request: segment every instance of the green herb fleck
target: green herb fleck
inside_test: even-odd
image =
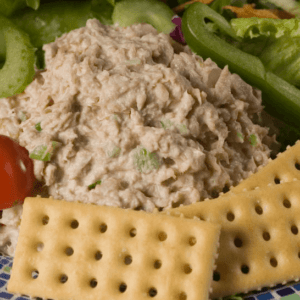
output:
[[[26,114],[22,111],[20,112],[19,113],[19,118],[21,121],[22,122],[26,121],[27,119]]]
[[[41,122],[40,122],[35,125],[35,129],[40,132],[42,131],[41,124]]]
[[[115,157],[119,156],[121,152],[121,148],[118,147],[114,147],[112,151],[110,152],[108,152],[108,156],[111,157]]]
[[[56,147],[59,143],[54,141],[53,141],[49,147],[45,145],[43,145],[37,146],[29,156],[32,159],[43,161],[50,161]]]
[[[4,272],[9,273],[10,273],[11,269],[11,268],[7,266],[4,268]]]
[[[255,147],[257,144],[257,136],[255,134],[251,134],[249,138],[249,141],[251,145]]]
[[[142,63],[140,59],[134,59],[132,60],[126,60],[125,63],[127,65],[138,65]]]
[[[243,141],[244,141],[244,137],[243,137],[242,133],[238,132],[237,131],[237,136]]]
[[[96,186],[101,184],[101,180],[97,181],[94,183],[88,186],[89,191],[90,190],[95,189]]]
[[[154,169],[158,169],[160,166],[160,162],[157,154],[149,152],[144,148],[141,149],[137,150],[134,156],[134,164],[137,170],[141,172],[150,171]]]
[[[113,114],[113,119],[117,121],[118,123],[120,120],[117,114]]]
[[[187,129],[186,125],[182,124],[178,124],[180,125],[177,125],[177,127],[179,130],[181,134],[186,134],[187,133]]]
[[[169,129],[173,124],[171,121],[166,119],[167,120],[161,121],[160,122],[161,124],[164,129]]]

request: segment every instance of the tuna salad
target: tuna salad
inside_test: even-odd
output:
[[[163,33],[158,33],[150,24],[137,24],[125,28],[103,25],[97,19],[89,19],[84,27],[63,35],[54,42],[44,46],[46,70],[37,71],[35,79],[22,94],[8,98],[0,99],[0,134],[11,137],[28,150],[34,162],[34,174],[43,187],[35,193],[60,199],[149,211],[186,205],[209,198],[216,198],[218,194],[248,177],[268,162],[275,137],[268,134],[268,129],[254,122],[263,110],[260,91],[253,88],[242,80],[238,75],[230,73],[227,67],[221,69],[210,59],[204,60],[191,52],[187,46],[182,46]],[[3,211],[1,222],[7,226],[1,227],[0,250],[13,256],[16,244],[22,209],[22,204]]]

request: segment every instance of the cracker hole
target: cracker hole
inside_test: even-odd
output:
[[[218,191],[215,189],[213,189],[211,195],[213,199],[215,199],[219,197],[219,191]]]
[[[71,228],[75,229],[78,228],[79,224],[79,223],[77,220],[73,220],[71,223]]]
[[[157,289],[153,287],[149,289],[148,293],[150,297],[155,297],[157,294]]]
[[[263,238],[265,241],[269,241],[270,239],[270,234],[267,232],[263,232]]]
[[[74,251],[71,247],[67,247],[65,250],[65,254],[68,256],[72,256],[74,253]]]
[[[234,245],[238,248],[242,247],[243,243],[241,239],[239,238],[235,238],[234,241]]]
[[[42,223],[43,225],[47,225],[49,222],[49,217],[48,216],[44,216],[42,219]]]
[[[194,246],[197,242],[197,241],[196,237],[193,236],[189,238],[189,244],[190,246]]]
[[[298,229],[297,226],[293,225],[292,227],[291,225],[291,232],[295,235],[299,234],[298,233]]]
[[[231,222],[235,219],[235,217],[233,213],[232,212],[228,212],[227,215],[227,220]]]
[[[101,251],[97,251],[95,254],[95,260],[99,261],[100,260],[102,259],[102,255],[103,256]]]
[[[263,214],[263,210],[261,206],[260,205],[256,205],[255,208],[256,213],[260,215]]]
[[[135,237],[137,233],[137,232],[136,228],[132,228],[129,233],[129,234],[131,237]]]
[[[181,292],[179,295],[179,300],[187,300],[187,294],[185,292]]]
[[[156,260],[154,263],[154,268],[156,269],[160,269],[162,265],[162,262],[160,260]]]
[[[284,207],[289,208],[291,208],[291,203],[288,199],[284,199],[283,203]]]
[[[39,275],[39,272],[36,270],[34,270],[31,272],[31,276],[33,279],[37,279]]]
[[[122,294],[123,293],[126,291],[127,287],[128,286],[124,283],[121,283],[119,286],[119,290]]]
[[[229,185],[227,184],[226,184],[223,189],[222,191],[224,194],[230,191]]]
[[[280,184],[280,179],[277,177],[275,177],[274,180],[275,184]]]
[[[246,265],[242,265],[241,268],[242,273],[244,274],[248,274],[249,272],[249,267]]]
[[[298,170],[300,170],[300,165],[297,161],[295,164],[295,168]]]
[[[161,231],[158,235],[158,239],[161,241],[165,241],[167,238],[167,234],[166,233],[162,231],[162,233]]]
[[[68,276],[66,274],[62,274],[59,278],[59,281],[62,283],[66,283],[68,279]]]
[[[105,233],[107,230],[107,225],[104,223],[103,222],[100,226],[100,231],[101,233]]]
[[[37,244],[37,251],[40,252],[44,249],[44,244],[40,242],[40,243]]]
[[[298,253],[298,257],[300,260],[300,250]]]
[[[190,265],[189,264],[185,264],[183,268],[184,269],[184,273],[186,274],[190,274],[192,271],[192,269]]]
[[[125,255],[124,262],[126,265],[130,265],[132,262],[132,257],[129,255],[127,255],[126,257]]]
[[[277,258],[272,257],[270,260],[270,263],[272,267],[277,267],[278,263],[276,259]]]
[[[216,282],[220,281],[221,277],[219,272],[218,271],[214,271],[213,276],[213,281],[217,281]]]
[[[90,286],[93,288],[95,288],[96,287],[98,283],[96,279],[94,277],[90,282]]]

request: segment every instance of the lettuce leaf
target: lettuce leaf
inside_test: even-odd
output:
[[[266,69],[274,73],[283,79],[299,88],[300,88],[300,19],[273,19],[251,18],[238,18],[230,20],[231,25],[238,37],[242,38],[242,42],[238,43],[237,47],[250,54],[257,56],[263,63]]]
[[[300,37],[300,19],[278,19],[262,18],[258,18],[252,17],[254,18],[238,18],[232,19],[230,23],[232,27],[235,31],[238,36],[244,38],[254,38],[262,36],[268,37],[277,38],[281,37],[285,35],[289,35],[291,37]]]

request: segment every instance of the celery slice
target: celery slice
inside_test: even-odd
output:
[[[32,159],[43,161],[48,162],[46,161],[51,161],[51,158],[57,145],[60,143],[53,141],[50,148],[46,145],[42,145],[38,146],[34,149],[32,153],[30,153],[29,157]]]
[[[4,34],[4,38],[6,43],[6,59],[4,65],[0,71],[0,98],[8,97],[23,92],[27,85],[32,82],[35,72],[34,68],[35,58],[35,50],[30,42],[29,36],[23,32],[5,17],[0,15],[0,30]]]
[[[112,16],[113,22],[118,24],[123,27],[129,26],[135,23],[148,23],[150,24],[159,31],[164,33],[169,34],[175,29],[175,25],[172,21],[172,17],[175,15],[171,8],[164,3],[157,0],[124,0],[116,3]]]

